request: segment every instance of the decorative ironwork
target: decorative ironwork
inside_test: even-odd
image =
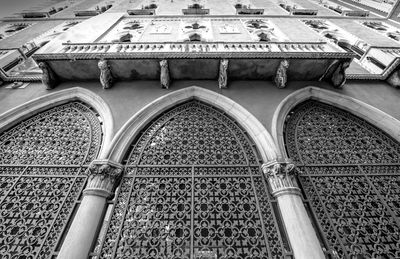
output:
[[[101,143],[101,125],[95,113],[87,107],[82,104],[75,102],[50,109],[20,123],[11,129],[0,134],[0,164],[71,165],[89,164],[95,158]]]
[[[327,256],[333,258],[400,258],[400,193],[399,189],[400,185],[400,145],[386,134],[367,122],[347,112],[331,106],[312,101],[308,101],[296,107],[289,115],[285,129],[286,145],[289,156],[297,162],[302,173],[299,177],[300,182],[305,194],[305,201],[309,204],[321,236],[321,241],[326,248]]]
[[[258,166],[258,162],[250,143],[239,127],[230,119],[218,111],[208,106],[194,102],[189,104],[180,106],[173,110],[154,122],[146,131],[137,142],[128,160],[128,164],[151,165],[245,165],[249,164]]]
[[[242,130],[229,118],[221,112],[198,101],[192,101],[176,107],[157,118],[133,144],[127,160],[126,171],[114,203],[113,211],[104,222],[109,222],[105,233],[91,258],[191,258],[283,258],[291,254],[285,238],[281,234],[273,205],[263,176],[259,168],[258,159],[252,144]]]
[[[88,107],[80,103],[73,102],[50,109],[23,121],[0,135],[0,254],[5,258],[49,258],[56,255],[58,246],[65,228],[68,223],[86,182],[85,168],[81,168],[96,156],[101,144],[101,126],[96,114]]]

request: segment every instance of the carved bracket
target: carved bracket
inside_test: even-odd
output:
[[[168,61],[166,60],[161,60],[160,63],[160,79],[161,87],[165,89],[169,89],[170,83],[170,77],[169,72]]]
[[[326,70],[319,80],[320,82],[324,79],[329,79],[329,80],[335,88],[343,88],[344,85],[346,81],[346,71],[349,66],[350,66],[351,60],[342,61],[338,60],[334,60]]]
[[[400,70],[395,70],[387,79],[386,81],[392,86],[396,88],[400,88]]]
[[[111,88],[114,82],[114,79],[112,75],[110,66],[107,60],[99,60],[98,65],[99,70],[100,68],[100,82],[103,87],[103,89],[107,89]]]
[[[225,88],[227,88],[227,84],[228,78],[227,71],[229,63],[229,60],[227,59],[221,59],[220,62],[219,74],[218,83],[220,89]]]
[[[289,61],[287,60],[282,60],[280,63],[276,72],[275,78],[274,80],[277,88],[285,88],[287,83],[287,70],[289,66]]]
[[[294,169],[295,167],[293,163],[287,159],[282,160],[274,160],[266,163],[262,165],[262,169],[265,175],[269,182],[270,186],[272,190],[272,194],[276,197],[286,193],[295,194],[300,194],[300,190],[298,186],[295,178],[297,173]]]
[[[39,62],[38,67],[42,70],[43,74],[42,75],[42,82],[46,87],[47,91],[48,90],[54,89],[57,85],[59,81],[57,76],[54,72],[46,62]]]
[[[88,168],[86,172],[89,177],[87,185],[84,191],[85,195],[96,195],[108,198],[112,196],[118,183],[122,177],[123,167],[121,164],[116,163],[109,160],[94,160]]]

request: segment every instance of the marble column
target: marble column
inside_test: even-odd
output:
[[[311,223],[301,197],[301,193],[296,181],[294,166],[289,160],[280,159],[278,160],[274,160],[263,164],[262,169],[268,181],[272,191],[272,195],[276,197],[286,231],[293,250],[294,256],[297,259],[323,259],[325,257],[315,231]]]
[[[87,171],[88,175],[88,182],[86,188],[83,193],[83,197],[80,205],[67,234],[57,258],[60,259],[86,259],[91,251],[92,248],[97,237],[98,229],[101,225],[103,220],[103,215],[106,208],[108,198],[112,197],[117,184],[122,176],[123,168],[120,164],[107,160],[94,160],[89,167]]]

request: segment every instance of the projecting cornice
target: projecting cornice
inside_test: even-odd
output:
[[[62,60],[109,59],[160,59],[173,58],[177,59],[192,58],[295,58],[340,59],[353,58],[355,55],[351,53],[342,51],[324,42],[267,42],[269,43],[257,42],[253,43],[249,42],[189,42],[185,43],[179,42],[154,43],[148,42],[146,43],[75,43],[77,44],[67,43],[63,44],[61,48],[50,53],[42,53],[34,55],[34,59],[38,61],[55,60]]]
[[[332,82],[335,87],[340,87],[345,82],[345,70],[353,58],[354,54],[339,49],[334,46],[324,42],[228,42],[175,42],[153,43],[64,43],[59,48],[47,53],[43,51],[32,56],[36,61],[45,63],[48,70],[54,72],[54,76],[63,80],[82,80],[99,79],[104,88],[110,88],[112,84],[104,84],[108,79],[119,80],[161,80],[162,88],[169,88],[170,81],[182,79],[195,79],[219,80],[219,87],[226,88],[229,80],[241,80],[246,79],[263,80],[274,80],[278,88],[285,88],[287,80],[326,80]]]

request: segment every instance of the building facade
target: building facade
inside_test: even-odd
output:
[[[400,258],[400,91],[400,31],[398,21],[400,6],[398,1],[346,0],[301,0],[197,1],[181,0],[127,1],[69,0],[65,1],[49,1],[3,18],[0,27],[0,258],[57,258],[61,259],[140,258],[234,259],[277,258]]]

